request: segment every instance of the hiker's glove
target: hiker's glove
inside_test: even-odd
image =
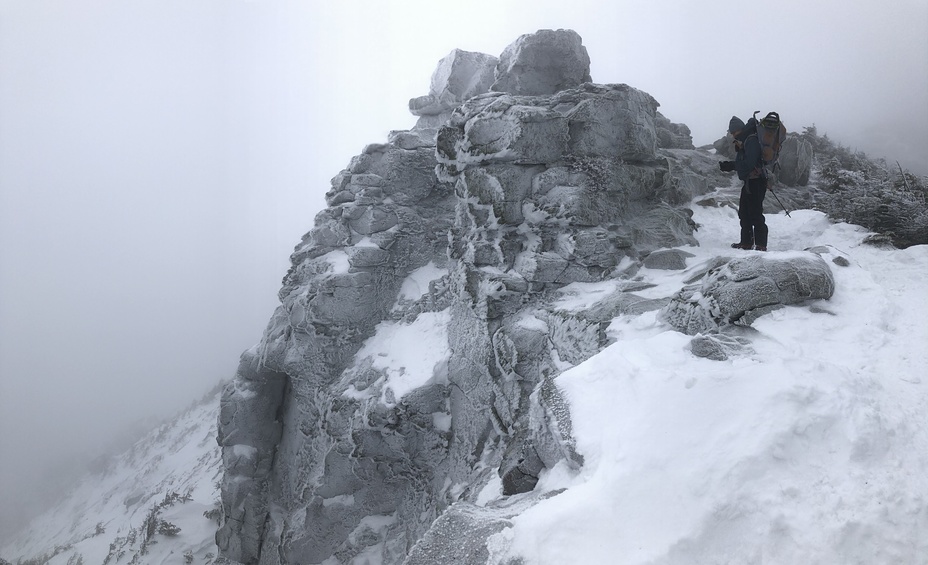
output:
[[[720,161],[719,166],[720,170],[724,172],[730,172],[735,170],[735,161]]]

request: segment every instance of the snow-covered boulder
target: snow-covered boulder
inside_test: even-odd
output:
[[[759,317],[783,306],[807,301],[830,298],[834,292],[836,282],[828,265],[818,254],[806,252],[792,252],[769,255],[757,254],[732,260],[709,272],[701,283],[684,287],[660,313],[661,319],[680,331],[692,335],[712,331],[731,324],[748,326]]]
[[[682,270],[686,268],[686,259],[693,256],[693,254],[677,249],[667,249],[665,250],[658,250],[651,253],[644,259],[644,266],[652,269],[675,270]]]
[[[574,30],[540,30],[535,33],[521,36],[504,50],[500,57],[496,70],[496,81],[491,87],[492,91],[521,95],[549,95],[567,89],[576,87],[591,80],[589,71],[590,59],[580,37]]]

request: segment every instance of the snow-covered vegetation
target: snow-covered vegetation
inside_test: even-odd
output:
[[[213,538],[218,516],[218,482],[221,472],[221,458],[216,439],[219,393],[218,387],[172,420],[159,426],[137,442],[130,449],[87,476],[55,506],[34,520],[7,546],[0,548],[0,556],[11,558],[14,565],[28,565],[203,564],[220,563]]]
[[[799,137],[811,143],[814,153],[814,171],[818,177],[812,194],[816,208],[825,212],[833,219],[861,225],[877,233],[897,247],[905,247],[928,243],[928,178],[912,174],[897,163],[890,163],[883,159],[871,159],[865,153],[853,150],[831,140],[827,134],[819,135],[816,126],[806,127]]]

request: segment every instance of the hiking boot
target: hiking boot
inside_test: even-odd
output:
[[[750,250],[753,248],[753,244],[736,243],[732,243],[730,248],[737,249]]]

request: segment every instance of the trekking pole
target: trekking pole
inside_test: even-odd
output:
[[[789,211],[783,204],[771,187],[770,189],[769,189],[785,212],[787,216],[791,218]]]

